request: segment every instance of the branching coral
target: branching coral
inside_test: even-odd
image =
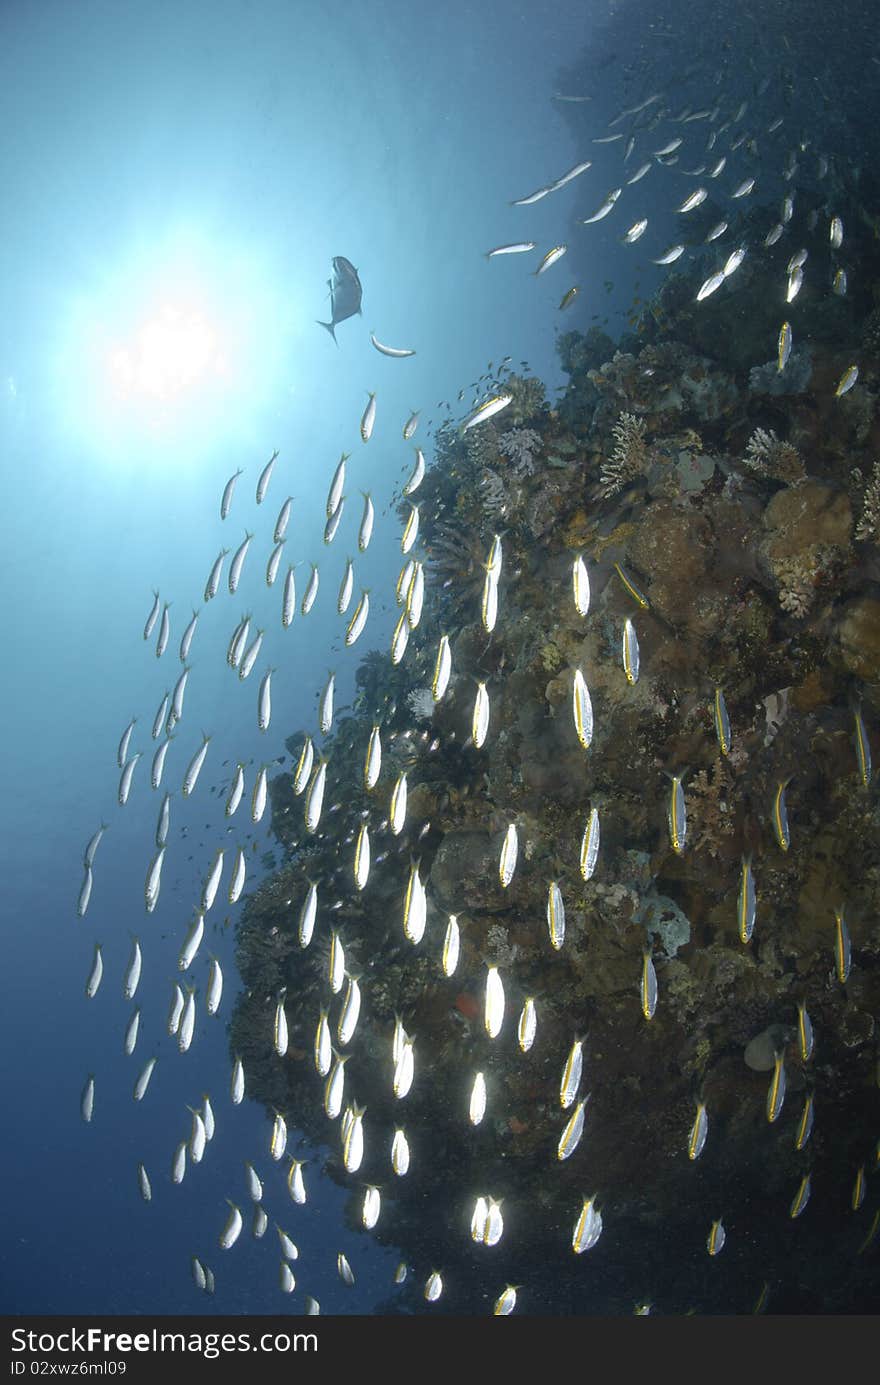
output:
[[[602,461],[599,488],[601,494],[606,498],[614,496],[630,481],[647,470],[649,454],[644,438],[645,422],[631,413],[622,412],[612,430],[615,446],[611,456]]]
[[[537,377],[521,377],[511,373],[504,382],[504,391],[512,396],[511,402],[504,412],[504,421],[516,426],[533,418],[541,412],[545,404],[546,394],[544,383]]]
[[[498,440],[499,451],[511,462],[511,469],[520,476],[532,476],[536,466],[536,457],[542,446],[541,434],[530,428],[517,428],[501,434]]]
[[[749,440],[744,457],[744,465],[753,472],[788,484],[801,480],[805,475],[803,462],[797,449],[792,445],[778,438],[774,431],[756,428]]]
[[[871,475],[865,488],[862,504],[862,513],[855,530],[855,538],[860,541],[880,542],[880,462],[875,462]]]
[[[818,587],[830,577],[839,556],[839,550],[829,545],[812,545],[803,551],[791,556],[783,556],[774,560],[772,566],[778,589],[780,607],[789,614],[799,618],[805,616],[811,607]]]
[[[695,849],[706,849],[710,855],[718,857],[723,839],[734,832],[734,820],[730,799],[731,777],[727,766],[719,753],[708,772],[705,768],[699,770],[690,783],[688,795],[693,805],[693,815],[695,823],[694,842]]]

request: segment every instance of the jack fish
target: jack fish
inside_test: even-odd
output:
[[[333,277],[328,282],[331,298],[331,319],[329,323],[318,320],[318,325],[324,326],[336,342],[335,325],[361,312],[362,288],[357,271],[350,261],[343,256],[335,256],[332,261],[333,269]]]

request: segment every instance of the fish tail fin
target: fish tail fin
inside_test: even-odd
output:
[[[325,328],[333,338],[338,347],[338,342],[335,336],[335,324],[316,320],[317,324]]]

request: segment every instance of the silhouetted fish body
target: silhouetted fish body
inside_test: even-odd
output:
[[[331,292],[331,322],[318,322],[329,331],[335,341],[335,325],[361,312],[362,288],[357,271],[350,261],[343,256],[337,256],[333,258],[333,278],[327,281]]]

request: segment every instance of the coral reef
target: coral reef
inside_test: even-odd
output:
[[[810,1151],[828,1201],[814,1212],[817,1243],[838,1272],[854,1255],[838,1226],[854,1172],[876,1140],[876,1016],[880,1011],[880,807],[862,780],[853,740],[854,695],[875,753],[880,712],[880,581],[874,549],[880,504],[869,409],[820,394],[840,373],[818,328],[810,373],[769,380],[767,283],[756,266],[744,292],[760,320],[746,343],[694,308],[695,275],[670,276],[650,307],[644,341],[567,333],[558,342],[570,381],[557,409],[547,408],[542,382],[512,376],[503,432],[490,423],[463,436],[443,426],[420,494],[421,548],[432,598],[399,666],[378,652],[362,659],[354,707],[328,740],[328,801],[340,809],[307,835],[286,775],[272,782],[273,824],[285,861],[248,902],[238,938],[243,980],[230,1041],[254,1066],[248,1085],[268,1107],[294,1112],[312,1138],[325,1144],[328,1175],[354,1194],[364,1178],[383,1184],[383,1215],[373,1234],[420,1265],[443,1264],[461,1312],[485,1295],[485,1265],[467,1235],[466,1191],[492,1188],[512,1226],[493,1263],[511,1283],[528,1283],[533,1312],[583,1311],[583,1269],[566,1250],[585,1186],[600,1191],[616,1272],[591,1287],[593,1311],[625,1312],[669,1242],[703,1247],[706,1229],[735,1187],[743,1274],[751,1284],[791,1275],[792,1249],[778,1237],[807,1158],[794,1145],[796,1095],[814,1087],[823,1125]],[[327,1003],[327,944],[331,926],[343,938],[349,968],[360,973],[364,1002],[345,1085],[366,1108],[364,1169],[348,1175],[312,1062],[315,1025]],[[559,1079],[574,1038],[585,1034],[590,1097],[583,1147],[561,1161]],[[390,1051],[396,1013],[415,1038],[416,1081],[403,1104],[392,1093]],[[670,1310],[683,1312],[705,1292],[702,1251],[685,1256],[666,1292]],[[493,533],[504,534],[498,621],[490,636],[479,613]],[[291,918],[311,879],[321,882],[317,940],[301,950]],[[507,1000],[501,1036],[490,1040],[484,1022],[487,963],[499,967]],[[403,911],[415,868],[426,889],[425,938],[416,946],[403,933]],[[779,1124],[766,1121],[767,1075],[782,1047],[790,1096]],[[287,986],[291,1053],[282,1063],[267,1043],[275,997]],[[707,1104],[711,1132],[696,1175],[686,1151],[698,1093]],[[352,888],[355,830],[368,821],[375,857],[366,888]],[[407,1179],[389,1177],[389,1133],[404,1121],[414,1155]],[[370,727],[381,719],[384,752],[378,785],[366,790],[361,767]],[[454,678],[439,704],[429,692],[440,634],[450,637]],[[836,970],[834,913],[845,899],[853,959],[845,983]],[[798,1002],[805,1002],[819,1037],[821,1063],[805,1060],[797,1044]],[[514,1036],[525,997],[535,997],[539,1028],[533,1051],[522,1053]],[[744,944],[738,912],[745,862],[754,875],[755,931]],[[467,1121],[467,1088],[482,1070],[490,1101],[479,1131]],[[406,825],[395,835],[388,824],[389,799],[402,770],[409,781]],[[574,555],[584,556],[592,592],[586,617],[571,596]],[[565,903],[565,942],[554,947],[547,922],[551,883]],[[473,744],[476,685],[483,683],[492,706],[486,739]],[[461,958],[452,977],[441,966],[450,913],[460,928]],[[520,849],[512,880],[499,880],[499,852],[513,823]],[[640,643],[639,676],[624,673],[621,639],[627,618]],[[641,987],[647,946],[659,988],[655,1014],[646,1019]],[[582,845],[593,807],[602,825],[598,857],[588,871]],[[589,687],[592,727],[572,715],[576,669]],[[671,776],[682,781],[687,832],[672,833]],[[552,1285],[529,1276],[534,1263],[553,1263]]]
[[[773,431],[757,427],[749,439],[743,459],[745,465],[749,470],[790,485],[806,476],[803,463],[797,449],[790,444],[779,439]]]
[[[614,448],[609,458],[602,463],[598,490],[606,499],[615,496],[628,482],[647,471],[649,454],[645,439],[645,421],[623,411],[612,430]]]

